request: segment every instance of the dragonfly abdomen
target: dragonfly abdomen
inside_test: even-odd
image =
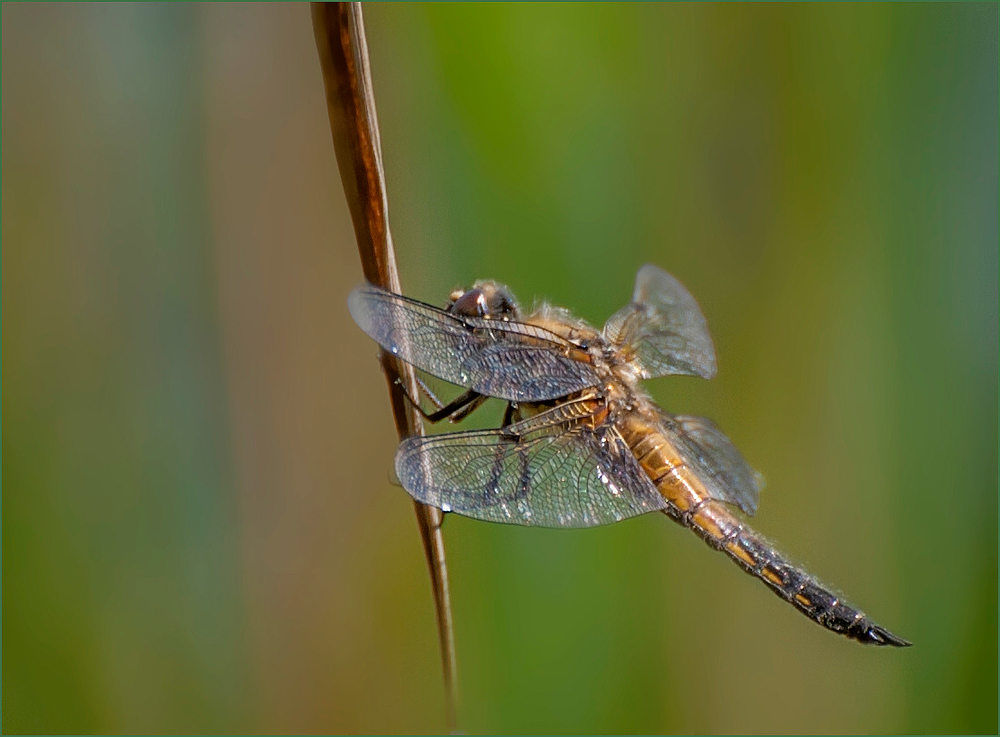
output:
[[[871,621],[860,611],[846,603],[807,572],[787,560],[760,535],[742,522],[721,502],[713,498],[699,479],[686,465],[667,438],[661,433],[635,427],[628,438],[629,445],[643,469],[667,503],[665,513],[679,523],[693,530],[710,546],[724,552],[748,573],[760,579],[777,595],[790,603],[809,618],[828,629],[867,644],[904,646],[910,644]]]
[[[721,503],[710,499],[692,514],[684,515],[678,521],[687,524],[713,547],[723,551],[747,572],[763,581],[774,593],[794,606],[806,616],[828,629],[866,644],[904,646],[911,644],[896,636],[870,620],[863,613],[846,602],[806,571],[786,559],[755,531],[736,519]],[[728,529],[724,538],[717,537],[716,530]],[[698,520],[712,519],[708,526]]]

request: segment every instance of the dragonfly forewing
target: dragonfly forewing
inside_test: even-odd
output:
[[[541,327],[514,321],[459,315],[368,285],[354,289],[348,300],[350,312],[359,326],[387,351],[433,376],[473,389],[478,393],[514,402],[541,402],[565,396],[597,384],[600,378],[585,359],[585,351]]]

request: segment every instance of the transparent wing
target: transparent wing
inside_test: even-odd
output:
[[[758,505],[759,493],[764,485],[763,477],[752,469],[732,443],[712,421],[706,418],[691,416],[675,416],[662,412],[662,424],[668,438],[672,441],[685,463],[694,471],[712,497],[720,501],[737,506],[749,515],[755,514]]]
[[[459,316],[370,285],[354,289],[347,302],[355,322],[388,352],[441,379],[473,389],[479,393],[515,402],[536,402],[559,398],[599,383],[592,366],[585,362],[586,351],[542,328],[518,322]]]
[[[486,521],[546,527],[587,527],[607,524],[666,507],[664,501],[613,428],[595,429],[565,421],[565,406],[561,406],[499,430],[462,432],[409,438],[402,443],[396,455],[396,472],[404,488],[417,500],[439,508]]]
[[[645,265],[637,272],[633,301],[610,318],[604,328],[604,335],[611,343],[620,347],[626,355],[632,353],[632,361],[639,367],[644,378],[675,374],[693,375],[709,379],[716,374],[716,365],[714,349],[705,320],[696,301],[677,279],[655,265]]]

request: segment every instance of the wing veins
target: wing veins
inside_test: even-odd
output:
[[[397,473],[405,488],[418,500],[467,515],[491,521],[554,527],[575,527],[605,524],[664,507],[663,501],[613,427],[592,427],[578,414],[568,413],[566,405],[560,405],[500,430],[481,430],[407,439],[397,455]]]
[[[579,346],[542,327],[528,323],[453,314],[418,301],[368,285],[354,289],[348,300],[350,311],[358,325],[387,351],[433,375],[484,394],[516,402],[545,401],[562,397],[596,384],[598,377]]]

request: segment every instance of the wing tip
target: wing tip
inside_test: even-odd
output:
[[[366,306],[366,301],[376,288],[370,284],[366,283],[352,289],[347,298],[347,304],[349,313],[357,325],[367,333],[370,331],[365,327],[371,324],[370,311]]]
[[[706,380],[711,380],[715,378],[718,372],[717,365],[714,353],[714,346],[709,345],[705,353],[707,359],[704,366],[697,371],[698,376]]]

